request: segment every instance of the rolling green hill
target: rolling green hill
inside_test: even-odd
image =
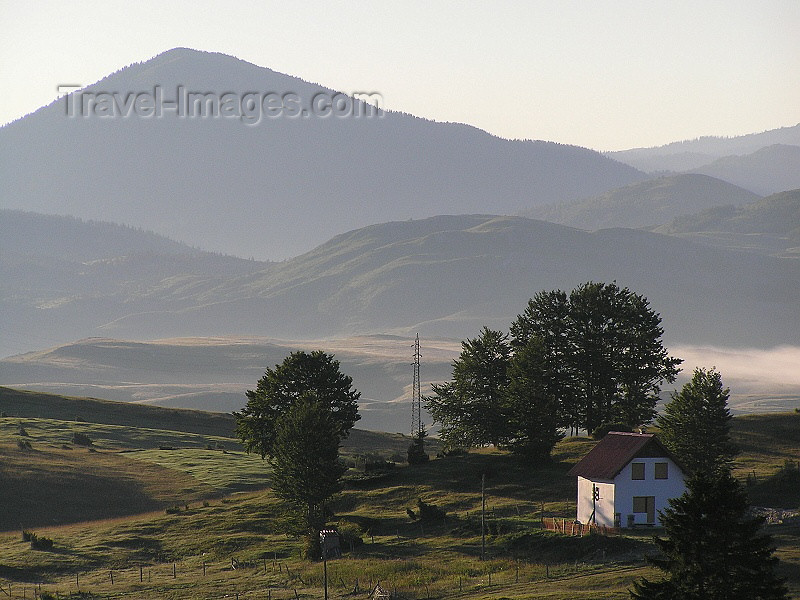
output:
[[[799,265],[771,258],[725,252],[661,235],[627,229],[603,230],[591,233],[555,224],[523,218],[468,215],[375,225],[341,235],[315,250],[263,272],[232,279],[214,289],[214,298],[180,310],[129,314],[103,328],[117,337],[132,335],[155,337],[191,330],[207,335],[224,326],[230,331],[255,333],[267,327],[280,336],[330,336],[342,331],[412,333],[418,330],[425,338],[474,336],[482,325],[505,328],[533,294],[544,289],[571,289],[589,280],[617,282],[645,295],[664,319],[667,341],[730,345],[794,343],[798,336],[786,323],[800,323],[800,309],[794,300],[800,293]],[[757,307],[768,301],[769,312]]]
[[[38,581],[48,593],[84,592],[142,599],[196,599],[240,593],[247,597],[271,596],[277,600],[319,594],[322,583],[318,565],[297,558],[301,542],[280,532],[280,503],[268,490],[254,491],[268,484],[268,472],[261,460],[234,450],[198,446],[205,441],[230,441],[190,433],[42,418],[0,418],[0,483],[4,490],[0,529],[14,530],[0,536],[0,583],[17,591]],[[567,438],[557,445],[551,463],[531,466],[495,449],[435,460],[420,468],[398,467],[366,478],[356,472],[333,505],[335,522],[348,536],[343,559],[328,563],[331,598],[346,597],[358,578],[361,591],[379,581],[408,595],[445,598],[476,597],[530,598],[532,586],[538,595],[561,600],[594,590],[593,599],[621,598],[633,579],[652,572],[641,563],[643,554],[652,550],[649,531],[608,538],[601,536],[567,537],[538,530],[541,516],[573,516],[575,483],[566,471],[596,443],[584,438]],[[748,489],[754,497],[800,503],[797,485],[787,487],[784,464],[800,452],[800,413],[735,417],[732,436],[743,450],[735,465],[739,477],[755,476]],[[772,527],[782,562],[781,570],[795,592],[800,591],[800,554],[796,547],[797,527]],[[94,400],[69,399],[54,407],[58,411],[74,409],[101,419],[132,418],[141,407],[126,405],[113,411]],[[348,451],[392,453],[409,438],[373,433]],[[488,517],[487,561],[480,561],[480,475],[486,474]],[[409,518],[408,510],[416,511],[418,497],[447,511],[446,521],[423,522]],[[20,540],[20,525],[54,541],[54,552],[36,551]],[[0,397],[11,394],[17,408],[43,409],[46,398],[0,389]],[[80,429],[96,440],[92,451],[69,442],[68,433]],[[163,424],[181,423],[180,412],[165,410]],[[161,437],[175,443],[174,449],[152,447]],[[30,440],[31,450],[16,449],[13,440]],[[55,526],[64,523],[100,518],[110,520]]]
[[[299,257],[261,269],[248,261],[221,272],[152,257],[158,271],[142,274],[129,260],[74,263],[62,273],[57,256],[50,264],[39,257],[42,269],[16,264],[3,253],[0,262],[0,273],[5,276],[0,308],[7,317],[1,342],[2,348],[41,349],[89,337],[141,340],[194,336],[263,336],[295,340],[374,334],[412,335],[419,332],[423,338],[463,338],[475,335],[483,325],[505,329],[533,294],[545,289],[571,289],[587,281],[614,281],[645,295],[663,318],[668,343],[738,346],[763,346],[797,342],[799,332],[788,324],[800,323],[797,302],[800,264],[712,248],[649,232],[618,228],[591,232],[531,219],[485,215],[462,215],[380,224],[348,232]],[[0,376],[0,382],[26,383]]]
[[[80,423],[102,424],[147,429],[167,430],[177,432],[228,438],[232,436],[235,425],[233,415],[224,413],[168,408],[148,405],[80,397],[73,397],[0,387],[0,412],[6,417],[50,419]]]
[[[29,392],[0,387],[0,487],[5,490],[0,520],[0,531],[16,528],[21,524],[32,527],[124,516],[221,496],[233,492],[266,487],[269,481],[269,465],[259,457],[245,454],[234,434],[234,418],[229,414],[165,408],[130,403]],[[404,456],[410,442],[407,436],[354,429],[342,446],[342,455],[348,457],[375,454],[391,457]],[[92,443],[89,447],[74,441],[75,433],[87,436]],[[435,454],[438,445],[432,441],[430,447]]]

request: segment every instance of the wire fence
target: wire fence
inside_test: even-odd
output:
[[[297,600],[324,597],[324,585],[321,562],[317,574],[302,573],[281,562],[269,560],[241,563],[232,558],[230,562],[207,562],[190,567],[179,562],[79,573],[52,583],[27,583],[0,581],[0,600],[134,599],[192,598],[240,600]],[[612,571],[625,571],[638,568],[626,565],[583,563],[578,562],[553,565],[510,561],[501,568],[492,568],[476,560],[475,573],[443,577],[436,580],[398,583],[390,580],[379,581],[366,577],[348,581],[332,572],[328,578],[328,598],[372,598],[377,587],[386,591],[391,599],[426,600],[456,595],[470,595],[491,589]]]

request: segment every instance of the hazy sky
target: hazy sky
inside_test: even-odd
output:
[[[0,124],[13,120],[55,99],[58,84],[89,84],[130,63],[145,60],[177,45],[228,54],[346,92],[377,91],[388,107],[439,120],[470,123],[504,137],[544,139],[607,150],[656,145],[702,135],[736,135],[800,123],[800,4],[799,0],[758,1],[561,1],[355,2],[349,3],[238,1],[234,3],[165,1],[107,2],[73,0],[39,1],[0,0],[0,82],[5,91],[0,102]]]

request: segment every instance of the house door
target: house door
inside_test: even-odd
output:
[[[633,497],[633,513],[646,513],[647,517],[646,522],[648,524],[655,524],[655,497],[651,496],[641,496],[637,497]]]

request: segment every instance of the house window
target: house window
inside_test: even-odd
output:
[[[631,480],[645,480],[645,463],[632,463],[631,468]]]
[[[668,463],[655,463],[655,479],[668,479]]]

